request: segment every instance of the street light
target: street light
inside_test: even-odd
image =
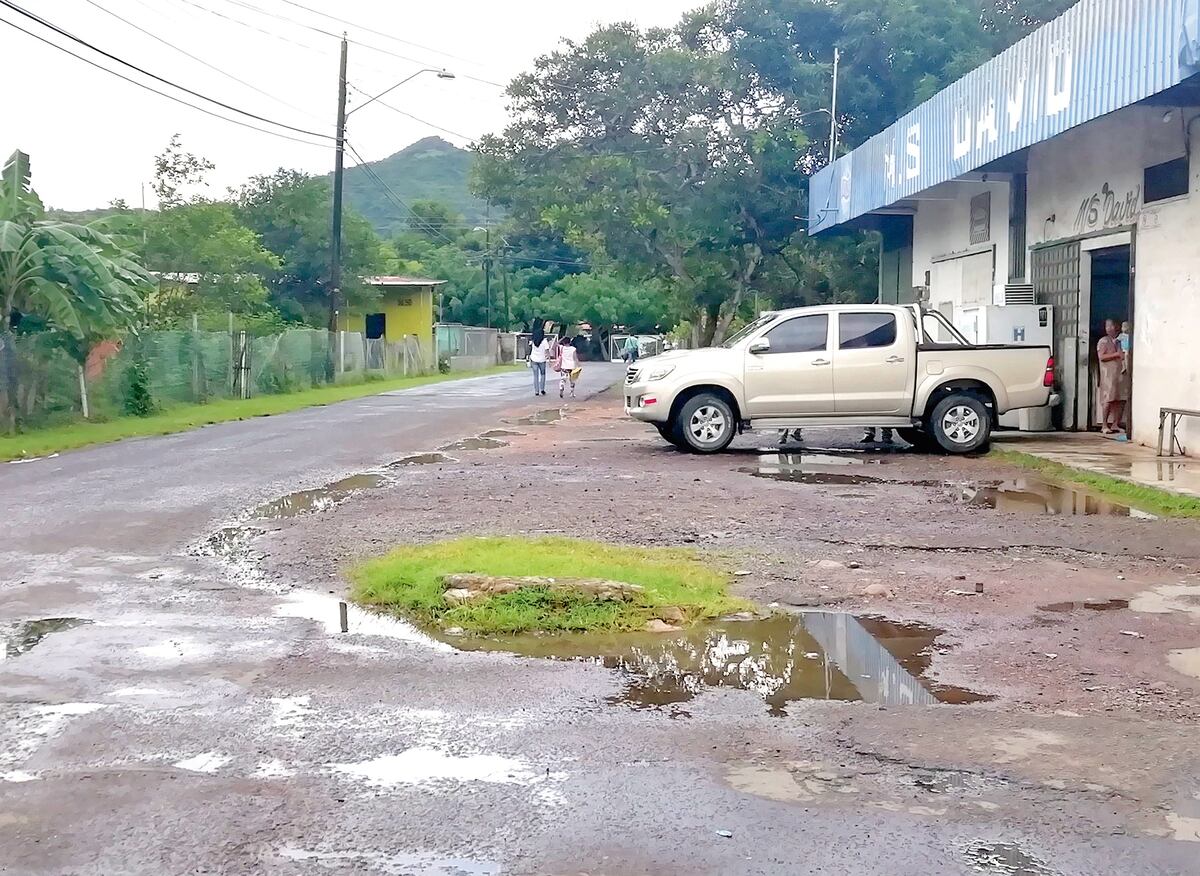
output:
[[[361,109],[423,73],[435,73],[439,79],[454,79],[456,75],[444,69],[434,68],[423,68],[415,72],[351,110],[347,111],[347,64],[348,42],[343,35],[340,58],[339,87],[332,217],[329,328],[331,332],[337,332],[337,315],[340,302],[342,279],[342,226],[344,174],[345,128],[348,115]]]
[[[346,112],[346,117],[365,107],[371,103],[385,96],[397,88],[424,73],[435,73],[439,79],[448,80],[452,80],[456,78],[455,73],[439,68],[422,68],[404,79],[398,82],[356,107]]]

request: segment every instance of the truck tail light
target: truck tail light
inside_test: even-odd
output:
[[[1050,356],[1047,361],[1043,381],[1043,387],[1053,387],[1054,383],[1054,357]]]

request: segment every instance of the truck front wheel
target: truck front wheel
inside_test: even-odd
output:
[[[967,393],[954,393],[941,400],[934,408],[929,419],[929,433],[944,451],[958,454],[972,452],[986,445],[989,439],[992,426],[991,412],[983,401],[976,395]]]
[[[716,453],[725,449],[736,435],[737,425],[731,406],[716,394],[704,392],[693,397],[682,405],[675,421],[674,432],[681,439],[683,448],[698,453]]]

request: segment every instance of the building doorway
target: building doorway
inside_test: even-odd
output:
[[[1099,393],[1100,366],[1096,346],[1105,334],[1105,320],[1115,320],[1119,330],[1124,321],[1132,322],[1132,284],[1131,280],[1132,250],[1129,243],[1090,251],[1088,318],[1087,322],[1089,399],[1087,429],[1101,429],[1104,414]],[[1127,397],[1123,417],[1124,424],[1128,429],[1131,407],[1132,373],[1124,375]]]
[[[382,313],[375,313],[365,315],[365,335],[368,340],[373,340],[382,338],[386,336],[386,314]]]

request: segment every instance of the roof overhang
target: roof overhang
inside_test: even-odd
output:
[[[1200,0],[1082,0],[1077,5],[934,96],[875,137],[812,176],[809,189],[809,232],[814,235],[902,201],[931,187],[985,167],[1082,124],[1171,89],[1200,72]]]

